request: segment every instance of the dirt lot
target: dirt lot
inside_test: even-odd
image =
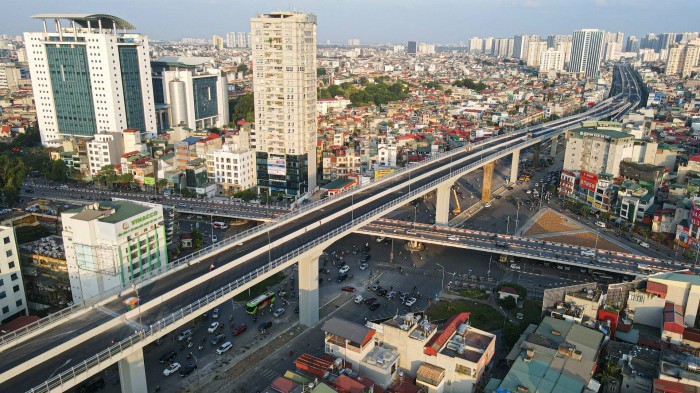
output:
[[[587,232],[573,234],[547,237],[546,240],[554,242],[558,242],[592,248],[595,247],[596,241],[596,237],[595,233]],[[630,251],[608,241],[601,237],[599,237],[597,245],[598,248],[612,251],[623,252],[628,252]]]
[[[559,214],[548,210],[540,216],[540,218],[522,235],[526,236],[530,236],[556,232],[563,232],[572,230],[581,229],[580,225],[565,217],[564,218]]]

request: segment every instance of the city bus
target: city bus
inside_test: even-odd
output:
[[[275,291],[269,291],[260,295],[246,304],[246,309],[245,307],[246,313],[251,315],[255,315],[258,311],[269,305],[275,301]]]

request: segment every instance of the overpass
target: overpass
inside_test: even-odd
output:
[[[120,316],[115,317],[89,306],[62,323],[51,324],[42,331],[41,340],[10,340],[2,347],[3,357],[0,361],[0,390],[10,391],[28,390],[38,381],[47,380],[32,391],[61,391],[76,385],[115,362],[119,362],[123,391],[145,391],[142,347],[193,320],[197,316],[275,273],[295,263],[299,263],[299,292],[301,324],[312,325],[318,320],[318,255],[338,238],[357,230],[407,202],[436,189],[440,197],[456,178],[507,155],[516,154],[522,149],[556,137],[580,121],[600,119],[620,112],[626,103],[616,96],[585,112],[546,124],[510,133],[448,153],[440,154],[364,186],[325,200],[304,205],[274,222],[259,226],[211,247],[204,252],[190,259],[174,261],[168,271],[136,285],[143,304],[137,309],[125,312],[117,296],[106,300],[98,306]],[[51,378],[48,372],[61,366],[68,358],[78,362],[74,367]],[[141,329],[135,332],[133,327],[137,320],[145,321]],[[114,337],[126,337],[112,347],[108,344]],[[209,263],[214,263],[218,269],[208,272]],[[438,200],[438,219],[442,207]]]
[[[288,213],[290,209],[286,207],[239,202],[232,202],[214,201],[206,199],[189,198],[177,196],[167,196],[155,195],[139,192],[120,192],[89,189],[63,188],[39,183],[35,184],[25,182],[22,194],[25,197],[41,198],[81,205],[93,203],[98,200],[117,198],[162,204],[172,206],[176,211],[186,214],[196,214],[208,217],[210,216],[247,219],[258,221],[271,221]],[[33,188],[31,193],[26,192],[26,188]]]
[[[358,233],[381,237],[460,248],[520,257],[583,268],[628,275],[645,275],[651,273],[675,271],[692,267],[692,265],[674,261],[627,253],[596,249],[532,238],[465,229],[440,226],[396,220],[380,219],[356,231]],[[582,251],[595,253],[592,257],[582,255]]]

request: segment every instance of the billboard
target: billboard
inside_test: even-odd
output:
[[[591,191],[595,192],[597,183],[597,175],[593,173],[585,171],[580,171],[580,181],[579,183],[580,187],[587,189]]]
[[[695,204],[693,204],[691,212],[691,222],[693,226],[699,226],[700,224],[700,206]]]
[[[144,182],[143,180],[144,185],[155,185],[156,182],[154,177],[144,177]]]
[[[267,160],[267,170],[269,175],[273,175],[284,176],[286,175],[286,162],[284,157],[279,157],[269,156]]]

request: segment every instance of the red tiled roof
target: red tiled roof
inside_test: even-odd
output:
[[[470,313],[466,312],[467,313],[461,313],[450,318],[440,329],[438,333],[434,335],[424,347],[424,353],[428,355],[437,356],[438,351],[443,347],[454,333],[459,325],[468,320]]]
[[[347,376],[347,375],[342,374],[332,382],[332,386],[336,388],[340,393],[363,393],[366,387],[361,383]]]
[[[503,287],[498,291],[500,292],[513,294],[517,295],[518,294],[516,290],[514,288],[510,287]]]
[[[668,285],[651,281],[647,282],[647,287],[646,291],[649,293],[655,294],[661,297],[661,298],[665,298],[667,293],[667,286]]]
[[[298,384],[292,381],[282,377],[278,377],[269,387],[281,393],[289,393],[293,391],[298,385]]]

